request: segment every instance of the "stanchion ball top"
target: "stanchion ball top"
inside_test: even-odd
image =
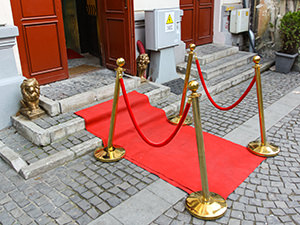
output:
[[[194,44],[190,44],[189,47],[191,51],[194,51],[196,47],[196,45]]]
[[[118,58],[116,62],[117,65],[121,67],[125,65],[125,59],[123,58]]]
[[[199,87],[199,83],[197,81],[193,80],[194,81],[190,81],[188,86],[189,90],[193,91],[191,92],[196,92]]]
[[[257,64],[259,63],[261,58],[259,57],[261,56],[256,55],[258,56],[254,56],[253,58],[253,62]]]

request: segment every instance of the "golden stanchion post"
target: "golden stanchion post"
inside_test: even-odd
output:
[[[120,83],[119,79],[122,78],[122,74],[126,70],[122,68],[125,64],[125,60],[122,58],[118,58],[116,64],[117,62],[118,67],[116,70],[116,79],[114,93],[112,112],[111,117],[109,134],[107,147],[100,147],[95,150],[94,155],[97,160],[104,162],[113,162],[118,161],[124,157],[125,153],[125,149],[119,146],[114,146],[113,143],[113,139],[115,128],[115,124],[116,120],[118,103],[120,90]]]
[[[200,84],[196,81],[191,81],[189,84],[189,88],[192,92],[188,99],[189,102],[192,102],[194,122],[195,130],[196,134],[198,154],[199,160],[201,180],[202,187],[202,191],[198,191],[193,193],[188,196],[186,200],[185,205],[188,211],[194,216],[201,219],[206,220],[214,220],[219,218],[223,216],[227,209],[227,204],[224,198],[217,194],[209,191],[207,173],[205,156],[205,152],[201,121],[200,112],[199,101],[199,97],[202,95],[196,92]]]
[[[277,146],[273,144],[267,142],[266,138],[265,123],[264,118],[263,99],[262,95],[261,78],[260,70],[261,66],[259,63],[260,61],[260,57],[258,56],[254,56],[253,59],[254,64],[255,62],[254,70],[255,68],[256,83],[257,97],[259,113],[260,132],[261,134],[261,141],[254,141],[249,143],[247,147],[250,152],[257,155],[266,157],[270,157],[275,156],[280,152],[280,148]]]
[[[180,108],[179,115],[174,116],[169,118],[169,122],[176,125],[178,124],[182,116],[185,104],[186,96],[187,92],[187,88],[190,76],[191,67],[193,59],[194,53],[196,46],[195,44],[190,44],[189,46],[190,50],[188,58],[188,60],[185,77],[184,85],[181,102]],[[184,122],[184,125],[188,125],[192,123],[192,118],[189,116],[187,116]]]

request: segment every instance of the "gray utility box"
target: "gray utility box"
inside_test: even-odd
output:
[[[145,10],[145,27],[146,49],[157,51],[161,49],[174,46],[179,45],[181,38],[181,31],[180,27],[181,17],[183,15],[183,11],[178,8],[171,8],[167,9],[163,9]]]

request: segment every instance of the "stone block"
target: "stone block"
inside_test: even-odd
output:
[[[13,126],[15,127],[17,131],[30,141],[35,144],[40,146],[44,146],[50,144],[50,135],[47,130],[43,129],[31,121],[25,118],[25,117],[21,115],[19,116],[13,116],[12,119]]]
[[[68,150],[63,150],[65,151],[58,152],[45,158],[38,161],[27,166],[22,168],[19,173],[26,179],[33,177],[50,170],[67,162],[73,159],[74,158],[74,154],[72,151]]]
[[[18,155],[20,154],[15,153],[13,150],[6,146],[1,142],[0,143],[0,157],[5,161],[17,172],[19,172],[23,167],[27,166],[27,163]]]
[[[46,111],[48,115],[53,116],[59,115],[61,113],[60,108],[60,106],[58,102],[41,95],[40,98],[40,100],[39,105]]]
[[[85,154],[90,152],[96,149],[97,147],[102,146],[102,140],[99,138],[96,137],[89,140],[75,146],[70,149],[73,153],[74,151],[75,156],[78,157]]]
[[[76,132],[83,130],[85,127],[85,123],[83,118],[78,117],[78,118],[73,119],[68,121],[64,123],[62,123],[56,126],[51,127],[46,131],[49,133],[50,137],[50,141],[53,142],[68,135],[70,135]]]
[[[95,92],[93,91],[90,91],[82,93],[60,100],[59,101],[60,106],[61,110],[61,113],[63,113],[71,111],[71,110],[79,108],[92,103],[96,100]]]

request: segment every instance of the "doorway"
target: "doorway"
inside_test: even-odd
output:
[[[99,46],[98,30],[97,17],[97,9],[96,0],[62,0],[62,6],[64,29],[65,33],[66,45],[68,56],[68,61],[75,58],[80,58],[80,56],[86,56],[87,58],[91,58],[95,57],[98,58],[98,65],[101,65],[101,54]],[[72,63],[69,63],[69,67],[72,67]]]

